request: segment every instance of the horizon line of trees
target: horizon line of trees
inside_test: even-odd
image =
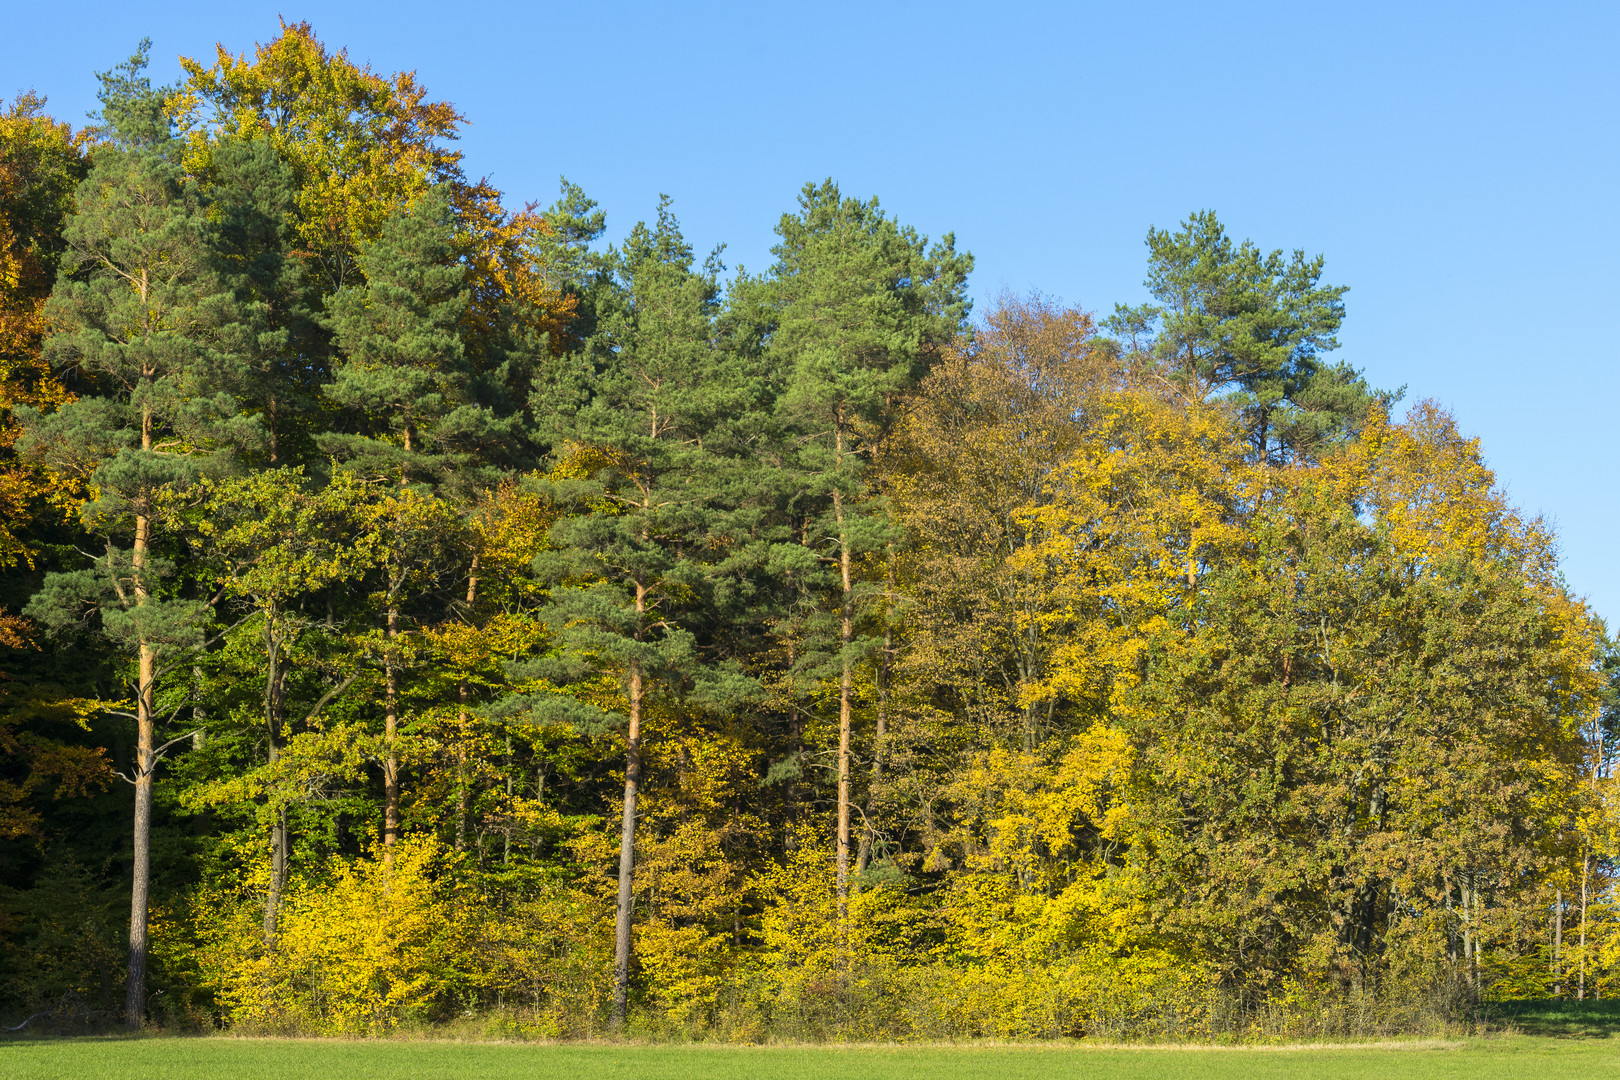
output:
[[[659,1026],[730,1033],[1065,1035],[1141,1028],[1197,1032],[1309,1001],[1410,1002],[1616,992],[1620,931],[1612,890],[1615,648],[1560,574],[1552,529],[1509,505],[1472,440],[1432,401],[1406,412],[1333,353],[1347,289],[1323,283],[1324,259],[1236,243],[1208,210],[1147,236],[1149,303],[1094,316],[1040,296],[1000,296],[975,321],[966,289],[973,257],[825,181],[804,186],[761,275],[697,257],[666,198],[616,246],[599,207],[565,179],[555,204],[512,210],[448,148],[463,118],[405,74],[379,75],[287,22],[250,55],[185,60],[180,84],[152,86],[147,46],[102,74],[98,124],[75,133],[26,93],[0,119],[0,998],[10,1012],[284,1030],[363,1031],[487,1010],[548,1035]]]

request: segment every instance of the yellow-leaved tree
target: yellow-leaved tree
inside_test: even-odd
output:
[[[31,550],[22,535],[45,499],[65,500],[75,494],[75,486],[53,484],[38,468],[17,461],[13,449],[19,433],[11,412],[20,404],[49,412],[72,397],[41,354],[50,327],[44,311],[65,245],[62,236],[63,221],[72,210],[74,189],[88,171],[84,136],[45,114],[45,99],[29,92],[18,96],[0,115],[0,569],[31,558]]]
[[[270,952],[258,947],[258,909],[204,892],[197,900],[208,917],[200,921],[206,937],[204,968],[217,987],[218,999],[229,1021],[250,1030],[358,1034],[379,1033],[406,1021],[431,1019],[458,987],[471,986],[469,927],[465,910],[451,899],[449,883],[453,859],[432,837],[412,837],[397,843],[391,865],[375,847],[364,859],[332,859],[321,874],[294,875],[284,899],[278,947]]]
[[[464,120],[448,103],[431,101],[412,72],[381,75],[350,61],[345,50],[329,51],[307,22],[283,23],[279,36],[238,58],[220,46],[212,67],[190,58],[180,59],[188,78],[168,106],[178,123],[188,151],[186,167],[194,175],[205,171],[220,138],[267,139],[284,161],[292,164],[298,186],[296,231],[307,256],[322,270],[330,290],[342,286],[358,269],[356,257],[363,244],[376,239],[386,218],[402,205],[410,205],[435,184],[460,179],[460,153],[447,146]]]
[[[1036,301],[1005,299],[974,339],[948,352],[909,407],[886,460],[886,483],[911,542],[903,560],[906,716],[889,749],[897,773],[884,789],[891,831],[916,829],[927,854],[918,870],[947,876],[937,917],[957,967],[946,996],[957,1003],[951,1030],[1075,1032],[1169,986],[1184,989],[1202,969],[1176,969],[1156,940],[1140,880],[1128,864],[1136,829],[1130,795],[1140,752],[1122,729],[1155,644],[1184,623],[1201,573],[1239,543],[1252,481],[1229,414],[1217,407],[1187,407],[1139,381],[1109,342],[1096,340],[1089,316]],[[929,746],[932,765],[908,754],[908,742]]]
[[[1599,703],[1595,629],[1588,613],[1562,589],[1546,528],[1513,512],[1482,462],[1477,442],[1463,438],[1449,416],[1425,402],[1397,426],[1374,415],[1363,434],[1320,465],[1274,472],[1248,518],[1244,541],[1212,565],[1185,614],[1156,644],[1124,720],[1141,760],[1132,793],[1140,815],[1131,860],[1150,886],[1156,924],[1177,949],[1212,968],[1245,1010],[1296,992],[1315,1000],[1329,987],[1373,998],[1388,976],[1414,994],[1476,994],[1522,973],[1515,965],[1545,937],[1544,875],[1577,856],[1574,817],[1584,798],[1582,729]]]

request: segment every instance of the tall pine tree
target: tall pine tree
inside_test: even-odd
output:
[[[230,293],[234,309],[226,330],[226,345],[242,364],[240,393],[244,410],[258,417],[267,435],[266,457],[271,465],[293,464],[311,457],[313,429],[320,423],[319,387],[328,370],[331,337],[319,318],[319,298],[296,250],[293,217],[297,192],[295,176],[267,139],[225,139],[215,146],[200,181],[210,205],[207,233],[216,273]]]
[[[233,297],[214,273],[201,196],[181,170],[162,112],[163,92],[144,79],[145,43],[139,53],[103,79],[104,114],[115,144],[98,151],[92,170],[77,192],[77,211],[65,225],[63,272],[46,310],[60,330],[47,343],[47,357],[75,373],[87,392],[53,413],[19,412],[25,431],[19,447],[59,475],[86,483],[98,496],[81,510],[84,524],[104,549],[90,568],[48,575],[27,613],[52,631],[68,632],[93,616],[102,635],[132,663],[137,746],[130,779],[135,789],[132,891],[125,1011],[129,1028],[144,1023],[153,781],[168,744],[158,744],[160,679],[198,645],[212,606],[185,591],[164,548],[165,500],[192,484],[205,469],[223,467],[237,450],[263,444],[258,424],[238,415],[230,388],[242,384],[242,358],[224,346],[221,331],[234,317]]]
[[[536,559],[537,574],[553,585],[546,620],[559,648],[557,657],[518,666],[513,674],[580,688],[578,695],[541,695],[522,702],[536,719],[568,722],[587,730],[622,729],[625,749],[612,1005],[613,1023],[622,1027],[628,999],[634,913],[637,803],[643,778],[642,738],[649,702],[656,693],[718,702],[747,690],[746,679],[721,665],[707,664],[690,626],[711,590],[716,568],[714,537],[727,463],[704,442],[740,383],[713,341],[719,294],[715,261],[695,268],[693,253],[663,199],[655,226],[638,225],[615,260],[620,292],[594,343],[603,366],[587,403],[555,413],[551,441],[567,447],[548,491],[569,512],[549,530],[553,549]],[[624,712],[591,702],[590,685],[603,673],[618,677],[623,694]]]
[[[1387,407],[1400,394],[1372,390],[1355,368],[1325,362],[1322,355],[1338,347],[1336,335],[1344,316],[1344,287],[1321,284],[1324,257],[1307,258],[1301,249],[1286,258],[1280,249],[1264,254],[1249,240],[1235,246],[1213,211],[1191,214],[1179,231],[1149,229],[1149,275],[1145,283],[1158,303],[1135,306],[1118,305],[1108,325],[1164,379],[1195,403],[1224,392],[1240,409],[1257,458],[1279,462],[1304,454],[1315,457],[1331,444],[1359,431],[1373,406]]]
[[[862,603],[869,594],[857,580],[857,560],[895,541],[894,529],[879,508],[866,471],[872,453],[892,423],[897,400],[921,376],[940,348],[965,329],[969,306],[964,290],[973,257],[956,251],[951,233],[934,244],[886,215],[875,200],[849,198],[830,180],[802,189],[799,212],[780,219],[772,278],[776,323],[770,346],[786,384],[779,402],[784,458],[793,462],[802,541],[832,572],[820,620],[809,620],[799,663],[808,674],[839,680],[836,857],[838,906],[842,914],[849,890],[852,738],[856,666],[875,649],[878,639],[858,633]]]

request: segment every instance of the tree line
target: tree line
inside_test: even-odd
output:
[[[695,252],[666,197],[615,246],[598,205],[566,179],[554,204],[514,209],[452,149],[462,117],[407,74],[380,75],[286,22],[250,54],[190,60],[172,87],[146,77],[147,45],[100,77],[100,116],[77,132],[25,93],[0,119],[0,919],[0,998],[21,1018],[340,1033],[475,1018],[499,1031],[573,1035],[634,1026],[732,1036],[1034,1035],[1239,1030],[1263,1017],[1456,1015],[1479,999],[1614,993],[1620,942],[1611,890],[1614,655],[1605,628],[1561,576],[1551,527],[1514,509],[1453,417],[1332,361],[1347,290],[1323,282],[1324,259],[1235,242],[1212,212],[1148,234],[1147,304],[1094,315],[1037,295],[969,305],[970,255],[826,181],[804,185],[758,275]]]

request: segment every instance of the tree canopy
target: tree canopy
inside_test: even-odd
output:
[[[547,209],[465,176],[454,139],[465,118],[409,73],[378,73],[287,22],[248,55],[183,60],[179,85],[151,85],[148,44],[102,74],[98,122],[77,132],[27,93],[0,115],[0,1007],[55,1022],[351,1034],[474,1018],[492,1032],[558,1037],[617,1031],[738,1038],[1356,1035],[1465,1018],[1479,1001],[1620,990],[1614,790],[1620,650],[1560,571],[1554,530],[1511,505],[1461,421],[1427,400],[1406,409],[1332,355],[1348,313],[1325,258],[1237,242],[1210,210],[1147,234],[1147,304],[1093,313],[1037,294],[970,301],[971,255],[829,179],[807,183],[776,223],[772,266],[750,275],[694,250],[667,196],[623,234],[566,178]]]

